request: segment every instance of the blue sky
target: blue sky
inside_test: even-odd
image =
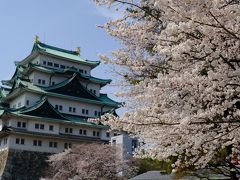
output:
[[[40,41],[59,47],[73,50],[80,45],[81,49],[81,53],[83,57],[92,60],[99,60],[98,55],[99,53],[106,54],[120,47],[117,41],[106,34],[104,30],[96,27],[97,25],[106,23],[109,19],[118,17],[119,15],[114,12],[104,8],[99,8],[90,0],[26,0],[22,1],[16,0],[0,0],[0,68],[0,80],[10,79],[15,70],[14,61],[19,61],[25,58],[30,52],[33,45],[35,35],[39,36]],[[101,65],[94,70],[93,75],[103,78],[113,78],[109,71],[110,67],[105,65]],[[109,86],[102,91],[108,92],[110,97],[113,97],[113,94],[117,89]]]

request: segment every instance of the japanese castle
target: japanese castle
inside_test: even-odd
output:
[[[111,134],[108,127],[96,121],[99,117],[105,113],[114,113],[120,104],[112,100],[105,94],[100,93],[101,88],[112,81],[109,79],[101,79],[91,76],[91,70],[99,65],[100,61],[90,61],[81,57],[79,48],[75,51],[66,50],[40,42],[37,35],[30,55],[21,61],[15,62],[16,66],[16,70],[11,79],[2,81],[2,85],[0,91],[0,151],[8,149],[19,150],[54,153],[62,152],[64,149],[71,148],[73,144],[93,142],[109,142],[111,138]]]

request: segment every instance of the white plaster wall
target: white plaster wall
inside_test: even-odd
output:
[[[36,85],[47,87],[49,86],[49,82],[50,78],[49,78],[50,76],[46,73],[34,71],[35,72],[33,72],[29,75],[29,79],[32,79],[32,83]],[[39,79],[44,80],[45,80],[45,84],[43,85],[44,84],[39,84],[38,81]]]
[[[99,131],[100,133],[99,139],[100,137],[101,139],[101,129],[96,128],[92,127],[94,128],[90,128],[85,126],[76,126],[72,125],[74,126],[69,125],[69,126],[67,125],[65,126],[61,126],[60,129],[60,133],[65,134],[67,134],[79,136],[95,137],[97,138],[99,136],[93,136],[93,131],[97,131],[95,132]],[[73,129],[73,133],[65,133],[65,128],[71,128]],[[79,130],[81,130],[79,129],[86,130],[86,135],[83,134],[79,134]]]
[[[33,64],[40,64],[40,57],[38,56],[31,61]]]
[[[42,133],[53,134],[59,134],[59,123],[48,122],[39,120],[40,121],[34,120],[32,120],[28,122],[28,131],[38,132]],[[44,124],[44,129],[35,129],[35,124]],[[50,131],[49,128],[50,125],[53,125],[54,126],[53,131]]]
[[[69,78],[61,76],[57,75],[59,76],[54,75],[53,77],[52,75],[51,82],[51,86],[53,81],[54,82],[56,83],[54,84],[58,84],[67,80]],[[49,74],[49,78],[50,80],[50,76]]]
[[[23,150],[34,151],[41,152],[58,153],[64,151],[64,145],[65,141],[64,141],[52,138],[53,139],[45,138],[33,137],[21,135],[11,135],[10,137],[10,141],[9,148],[14,149]],[[42,142],[42,146],[33,146],[33,141],[35,140],[41,140]],[[24,139],[24,145],[18,144],[16,144],[16,138],[20,138]],[[50,140],[52,142],[57,142],[57,148],[51,148],[49,146],[49,144]],[[66,142],[70,143],[71,142],[67,141]]]
[[[4,150],[8,148],[9,148],[10,144],[10,140],[9,136],[4,137],[0,138],[1,143],[0,147],[0,151]],[[4,144],[4,139],[7,139],[7,144]]]
[[[95,95],[99,97],[100,93],[100,85],[98,84],[93,83],[89,83],[87,86],[87,89],[90,90],[91,89],[96,91],[96,94]]]
[[[65,65],[67,67],[74,67],[78,69],[81,69],[88,72],[85,74],[89,75],[91,70],[91,67],[89,66],[83,65],[77,62],[73,62],[66,60],[60,59],[59,57],[59,59],[51,57],[48,57],[44,55],[40,55],[40,64],[44,65],[43,64],[43,61],[55,63],[62,65]],[[51,66],[49,67],[55,68],[57,67]],[[48,67],[50,66],[45,65]],[[57,69],[59,69],[58,67]]]
[[[25,129],[29,128],[28,127],[28,121],[25,119],[17,117],[13,117],[8,120],[8,125],[12,127],[17,128],[17,123],[20,122],[25,122],[26,124],[26,128]]]
[[[28,107],[33,105],[38,101],[40,100],[41,96],[37,94],[28,92],[24,92],[24,93],[10,101],[9,103],[11,108],[13,108],[13,105],[16,105],[16,108],[18,108],[18,103],[21,102],[21,108],[22,106],[26,106]],[[26,104],[27,100],[29,101],[29,105]]]
[[[110,141],[112,136],[113,136],[113,133],[112,132],[108,132],[111,134],[110,135],[108,138],[106,135],[108,131],[107,129],[102,129],[100,135],[101,139]]]
[[[55,105],[61,105],[63,106],[63,110],[61,111],[60,112],[68,114],[79,115],[81,116],[94,117],[94,111],[101,111],[101,105],[97,105],[81,102],[72,100],[62,99],[64,98],[49,97],[48,99],[51,104],[55,107]],[[76,113],[70,112],[69,111],[69,107],[75,107],[76,109]],[[82,109],[88,109],[89,113],[88,115],[84,114],[82,114]]]
[[[40,100],[41,96],[35,93],[27,92],[25,92],[25,98],[26,96],[25,100],[27,101],[28,99],[29,103],[29,106],[32,106],[36,104],[36,102]]]
[[[55,75],[53,75],[46,73],[34,71],[29,76],[29,78],[33,84],[40,86],[49,87],[47,86],[52,86],[52,82],[55,82],[53,83],[58,84],[68,79],[70,79],[69,78],[59,75],[53,74]],[[91,89],[96,91],[96,95],[99,96],[100,90],[100,85],[98,84],[93,83],[89,83],[81,82],[81,84],[89,90]],[[45,85],[39,84],[38,81],[39,79],[44,80],[45,80]]]
[[[15,98],[9,102],[11,108],[13,108],[14,104],[15,106],[15,108],[19,108],[18,104],[21,103],[21,106],[19,107],[23,107],[24,106],[26,102],[25,101],[25,94],[24,93],[19,96]]]

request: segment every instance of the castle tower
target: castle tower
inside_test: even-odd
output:
[[[48,45],[39,41],[37,36],[32,50],[29,56],[19,62],[15,62],[16,66],[16,71],[10,80],[2,81],[2,86],[0,92],[0,151],[6,149],[50,153],[56,153],[64,151],[64,149],[71,148],[73,144],[85,142],[110,142],[111,135],[108,131],[109,127],[105,126],[100,123],[91,121],[108,112],[113,112],[120,104],[112,100],[105,94],[100,93],[101,88],[112,81],[108,79],[102,79],[91,76],[91,70],[99,65],[100,61],[90,61],[81,57],[79,48],[75,51],[71,51]]]

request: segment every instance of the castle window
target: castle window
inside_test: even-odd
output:
[[[17,127],[20,128],[26,128],[26,122],[19,122],[21,121],[17,122]]]
[[[72,112],[72,107],[69,107],[69,112]]]
[[[42,141],[40,140],[33,140],[33,146],[42,146]]]
[[[83,134],[86,135],[87,135],[87,131],[85,130],[83,130]]]
[[[26,122],[22,122],[22,128],[26,128]]]
[[[72,147],[71,143],[64,143],[64,148],[67,149]]]
[[[97,136],[99,137],[100,136],[100,132],[98,130],[97,132]]]
[[[52,82],[52,85],[55,85],[55,82]]]
[[[54,142],[54,148],[57,148],[57,142]]]
[[[43,130],[44,128],[44,124],[40,124],[36,123],[35,125],[35,129],[39,129]]]
[[[49,142],[49,147],[53,148],[57,148],[57,142]]]
[[[106,132],[106,137],[110,137],[110,133],[108,132]]]
[[[20,144],[20,139],[18,138],[16,138],[16,144]]]
[[[85,114],[85,109],[82,109],[82,114]]]
[[[17,122],[17,127],[20,127],[21,129],[21,122]]]
[[[39,129],[39,124],[35,124],[35,129]]]
[[[81,128],[79,131],[79,134],[83,134],[83,132]]]
[[[37,146],[37,140],[33,140],[33,146]]]
[[[41,79],[38,79],[38,84],[41,84],[42,80],[41,82]]]
[[[43,61],[43,65],[46,65],[46,61]]]
[[[75,113],[76,112],[76,108],[73,108],[73,112]]]
[[[93,90],[93,93],[96,94],[96,90]]]
[[[25,141],[24,139],[21,139],[21,145],[24,145]]]
[[[94,115],[97,116],[98,114],[98,112],[96,111],[94,111]]]
[[[87,74],[87,71],[85,69],[84,73]]]
[[[52,131],[53,131],[54,127],[53,125],[49,125],[49,130]]]
[[[62,105],[59,105],[59,109],[61,112],[63,108]]]
[[[55,109],[59,110],[58,109],[58,105],[55,105]]]
[[[49,66],[53,66],[53,63],[52,62],[48,62],[47,65]]]
[[[86,113],[88,116],[89,112],[86,108]]]
[[[45,85],[46,81],[45,83],[45,80],[42,80],[42,84]]]
[[[68,133],[69,131],[69,129],[67,128],[65,128],[65,133]]]
[[[60,65],[60,68],[65,69],[65,65]]]
[[[93,136],[96,136],[96,131],[93,131]]]
[[[54,62],[54,67],[57,67],[58,69],[59,65],[60,64],[55,63]]]
[[[26,104],[28,107],[29,103],[29,100],[26,100]]]
[[[101,112],[98,112],[98,116],[101,116]]]

